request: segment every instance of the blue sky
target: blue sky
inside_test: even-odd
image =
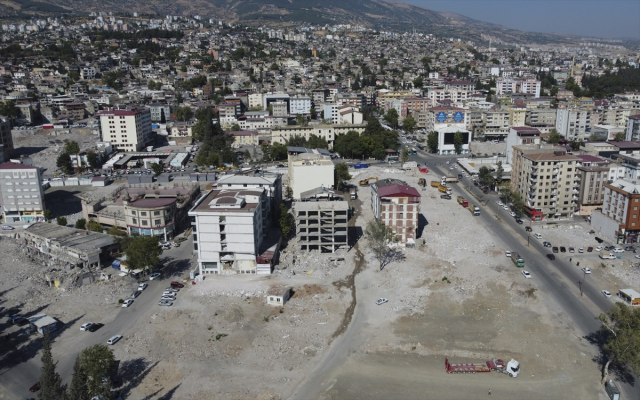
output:
[[[477,20],[499,24],[507,27],[524,31],[581,35],[607,38],[622,37],[628,37],[640,39],[640,0],[559,0],[555,1],[541,0],[434,0],[400,0],[403,2],[438,11],[448,11],[457,13]]]

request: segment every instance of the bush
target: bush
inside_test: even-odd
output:
[[[118,301],[118,305],[119,303],[120,305],[124,303],[124,300],[123,299],[119,299]]]

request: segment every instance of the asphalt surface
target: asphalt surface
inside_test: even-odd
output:
[[[53,357],[58,363],[56,369],[66,384],[70,382],[75,359],[82,350],[96,344],[107,344],[108,339],[118,333],[124,337],[112,347],[116,348],[125,344],[128,336],[132,334],[138,321],[148,319],[153,313],[161,313],[170,307],[157,305],[164,289],[168,287],[173,280],[181,280],[174,274],[175,269],[168,267],[163,270],[163,276],[158,280],[149,281],[143,278],[148,287],[135,299],[132,305],[127,308],[114,305],[113,310],[108,312],[102,320],[96,320],[80,319],[70,326],[62,326],[63,332],[59,334],[52,334],[52,349]],[[32,394],[27,390],[39,380],[41,364],[41,353],[39,349],[36,355],[10,369],[0,372],[0,399],[16,399],[36,397],[37,393]],[[195,265],[192,250],[193,246],[190,235],[189,240],[182,242],[180,247],[165,251],[161,257],[166,265],[174,261],[184,260],[189,261],[191,265]],[[80,325],[86,322],[91,322],[105,324],[95,332],[80,331]],[[131,283],[131,291],[136,290],[138,285],[132,278]],[[40,335],[32,334],[30,341],[34,340]],[[178,275],[183,276],[190,270],[188,268]],[[123,279],[113,273],[112,279]],[[180,301],[180,291],[176,296],[176,302]],[[121,380],[126,382],[126,377],[120,376]],[[182,291],[189,289],[186,284]]]

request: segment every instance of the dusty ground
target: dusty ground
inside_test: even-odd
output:
[[[485,142],[473,141],[470,144],[470,148],[471,152],[479,156],[484,155],[492,156],[498,154],[496,153],[501,153],[505,154],[507,148],[506,143],[507,142],[493,143],[489,141]]]

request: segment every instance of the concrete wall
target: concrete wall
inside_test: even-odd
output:
[[[317,164],[305,165],[295,165],[291,168],[292,172],[292,176],[290,178],[291,185],[293,192],[293,198],[299,200],[301,193],[310,190],[323,186],[327,188],[332,188],[334,185],[334,165],[332,163],[328,165]]]
[[[607,239],[616,244],[616,237],[615,233],[619,228],[619,224],[615,221],[609,218],[604,215],[599,211],[594,211],[591,215],[591,224],[594,230],[598,231],[603,236]]]

